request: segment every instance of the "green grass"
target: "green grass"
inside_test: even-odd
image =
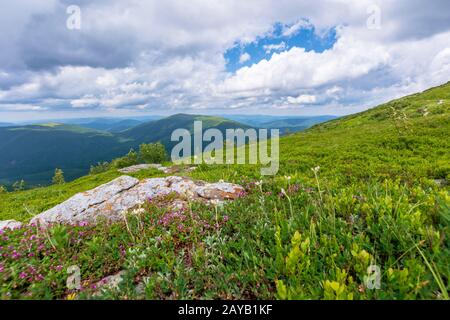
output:
[[[447,97],[450,90],[450,85],[445,85],[419,95],[415,95],[397,100],[368,111],[317,125],[307,131],[280,138],[280,167],[279,176],[294,175],[301,177],[311,177],[310,168],[320,166],[325,177],[339,177],[349,183],[366,179],[401,178],[409,182],[415,182],[418,178],[443,179],[450,175],[450,142],[448,138],[450,131],[450,99],[439,106],[440,97]],[[249,174],[256,178],[259,174],[259,167],[242,166],[231,170],[228,166],[207,167],[204,168],[207,174],[198,173],[199,177],[215,179],[232,177],[236,170],[238,175]],[[393,114],[392,107],[398,115],[406,115],[405,120]],[[426,107],[428,115],[422,115]]]
[[[450,141],[450,84],[395,101],[368,111],[318,125],[305,132],[282,138],[280,142],[280,173],[273,177],[261,177],[258,165],[202,166],[192,173],[192,177],[212,181],[223,179],[244,185],[248,192],[247,196],[225,206],[215,208],[192,203],[188,209],[174,216],[166,206],[168,198],[145,204],[143,212],[113,224],[102,223],[96,226],[57,226],[47,232],[31,227],[7,232],[0,237],[0,245],[6,255],[0,265],[0,296],[5,299],[23,298],[199,299],[448,299],[450,272]],[[52,206],[76,192],[93,187],[116,177],[118,173],[113,171],[83,178],[61,187],[52,187],[1,195],[0,210],[3,217],[25,220],[31,216],[21,208],[27,203],[38,211]],[[118,288],[107,290],[100,296],[93,296],[96,281],[121,270],[125,271],[124,280]],[[75,264],[81,268],[83,291],[71,291],[66,288],[67,268]],[[381,270],[380,290],[372,290],[367,285],[368,269],[372,264]],[[140,177],[153,176],[154,172],[140,172]],[[31,240],[22,241],[24,236]]]

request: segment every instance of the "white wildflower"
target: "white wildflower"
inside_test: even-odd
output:
[[[217,199],[214,199],[210,200],[210,203],[215,207],[221,207],[223,206],[223,202]]]
[[[138,209],[134,209],[132,212],[132,214],[136,215],[140,214],[145,213],[145,209],[143,208],[136,208]]]

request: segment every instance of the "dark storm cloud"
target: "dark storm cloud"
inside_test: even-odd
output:
[[[82,26],[81,30],[71,30],[66,27],[66,21],[68,17],[66,13],[66,6],[60,5],[52,12],[33,16],[25,28],[19,39],[20,47],[19,51],[23,62],[27,68],[38,70],[44,70],[66,65],[111,68],[125,67],[131,64],[136,54],[136,41],[133,35],[113,27],[107,30],[91,30],[87,24]]]
[[[431,1],[419,0],[411,0],[407,1],[394,1],[384,4],[381,0],[380,5],[382,9],[382,18],[388,25],[393,24],[391,35],[394,39],[400,40],[409,39],[421,39],[432,36],[435,34],[444,32],[450,30],[450,1],[446,0],[435,0]]]

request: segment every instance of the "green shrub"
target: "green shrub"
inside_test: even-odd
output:
[[[64,174],[62,170],[57,168],[56,170],[55,168],[55,173],[52,179],[52,183],[55,185],[60,185],[65,183]]]
[[[89,173],[91,175],[93,175],[105,172],[111,169],[111,165],[107,162],[106,161],[101,163],[100,162],[95,165],[91,165]]]
[[[21,181],[16,181],[13,185],[13,190],[16,191],[21,191],[25,189],[25,181],[23,180],[19,180]]]
[[[115,168],[119,169],[127,167],[138,164],[138,153],[132,149],[131,149],[127,155],[123,157],[115,159],[111,162],[111,166]]]
[[[167,154],[164,145],[158,142],[159,143],[143,144],[140,145],[139,156],[140,161],[147,163],[160,163],[166,160],[167,158]]]

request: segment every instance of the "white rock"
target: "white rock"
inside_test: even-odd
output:
[[[125,271],[121,271],[116,274],[108,276],[109,277],[104,278],[95,284],[96,290],[96,292],[92,295],[94,296],[98,296],[108,290],[116,290],[118,289],[120,284],[123,280],[123,276],[125,275]]]
[[[190,172],[195,170],[196,168],[195,166],[187,167],[172,166],[168,167],[163,166],[160,164],[137,164],[139,165],[135,165],[117,170],[122,173],[127,174],[138,172],[138,171],[147,169],[152,168],[158,169],[160,171],[166,174],[172,174],[185,170],[186,172]]]
[[[237,199],[244,190],[242,187],[234,184],[223,182],[208,184],[204,186],[197,187],[197,192],[200,197],[208,199],[220,200]]]
[[[128,167],[120,169],[118,171],[125,174],[134,173],[139,171],[144,170],[151,168],[158,169],[162,168],[162,165],[160,164],[137,164],[139,165],[135,165]]]
[[[436,179],[434,180],[433,180],[436,185],[440,187],[444,187],[447,183],[446,179]]]
[[[171,207],[180,205],[180,201],[201,201],[209,203],[214,200],[215,202],[220,201],[236,199],[245,190],[240,186],[224,182],[216,183],[208,183],[201,181],[194,181],[188,178],[176,176],[171,176],[163,178],[154,178],[146,179],[140,182],[138,180],[128,176],[123,176],[106,184],[89,191],[76,195],[63,203],[33,218],[31,222],[38,222],[44,224],[55,222],[62,223],[74,223],[84,221],[96,222],[99,217],[103,217],[109,220],[119,220],[123,218],[124,213],[128,212],[140,206],[150,199],[158,198],[164,196],[174,193],[175,194]]]
[[[66,201],[34,217],[31,221],[31,223],[42,223],[46,224],[56,222],[70,223],[83,221],[87,218],[92,218],[85,215],[84,213],[100,204],[101,204],[118,194],[135,186],[139,183],[139,180],[128,176],[122,176],[110,182],[88,191],[77,194]]]
[[[0,221],[0,231],[8,229],[16,229],[22,227],[23,224],[20,222],[13,220],[7,220],[5,221]]]

